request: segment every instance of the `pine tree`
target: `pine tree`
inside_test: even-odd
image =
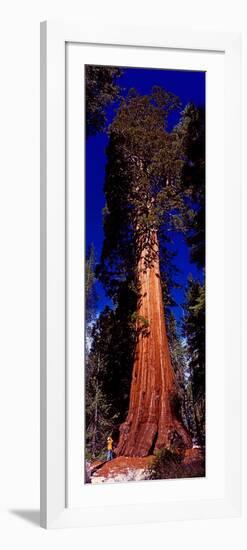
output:
[[[86,378],[85,376],[86,386],[86,453],[91,457],[101,456],[105,447],[105,443],[108,433],[112,428],[112,423],[109,412],[109,405],[102,389],[102,371],[104,371],[104,366],[99,353],[90,351],[86,364]]]
[[[85,378],[86,388],[86,449],[89,455],[95,458],[96,456],[101,455],[104,448],[108,431],[112,429],[112,414],[110,401],[108,396],[104,390],[104,381],[107,377],[107,355],[111,338],[111,310],[107,307],[94,322],[91,327],[90,336],[90,346],[86,360],[86,374]]]
[[[184,326],[184,333],[187,341],[188,359],[191,375],[190,379],[191,383],[192,395],[195,416],[196,428],[196,435],[201,444],[205,444],[205,284],[197,281],[190,277],[188,283],[188,287],[186,296]]]
[[[87,441],[86,446],[89,452],[94,456],[104,449],[107,434],[111,433],[115,441],[120,424],[127,414],[133,356],[133,345],[134,341],[132,327],[124,321],[129,308],[122,307],[121,300],[118,307],[114,310],[106,306],[95,322],[92,329],[92,343],[86,367],[86,425]]]
[[[181,186],[181,170],[183,166],[181,139],[177,131],[169,133],[166,128],[169,114],[180,106],[178,98],[162,89],[155,87],[150,96],[140,96],[133,91],[122,101],[117,114],[110,128],[110,138],[108,150],[108,161],[105,187],[106,203],[104,218],[105,238],[99,275],[110,295],[116,302],[123,286],[127,283],[136,296],[136,309],[131,319],[135,322],[135,345],[129,406],[127,418],[120,428],[120,438],[117,450],[118,454],[143,456],[156,449],[171,445],[176,440],[186,446],[191,445],[190,437],[173,405],[177,392],[175,376],[171,363],[165,324],[160,267],[160,243],[172,228],[182,229],[185,204]]]
[[[198,109],[192,104],[188,104],[182,114],[181,120],[176,129],[178,135],[183,149],[184,161],[182,172],[182,179],[184,188],[187,193],[187,199],[189,208],[185,211],[187,228],[186,235],[187,240],[190,250],[191,260],[200,268],[205,268],[205,109],[202,108]]]
[[[107,66],[86,65],[85,68],[86,96],[86,121],[87,135],[93,135],[104,129],[106,122],[106,108],[119,97],[119,88],[116,83],[117,78],[120,76],[121,72],[120,68]]]
[[[91,336],[93,322],[95,321],[97,300],[98,299],[95,287],[96,280],[95,271],[95,251],[93,242],[87,254],[85,265],[85,323],[86,329],[85,333],[86,337],[86,352],[88,352],[88,348],[90,348]]]
[[[89,323],[93,319],[95,315],[95,311],[97,300],[97,296],[95,288],[95,249],[92,243],[87,255],[85,265],[85,288],[86,310],[86,323]]]
[[[96,279],[95,274],[95,251],[93,243],[87,254],[85,265],[85,321],[86,329],[85,334],[86,338],[85,353],[85,357],[86,411],[86,451],[90,456],[95,457],[102,449],[105,433],[109,426],[107,421],[107,417],[109,408],[106,399],[102,390],[101,374],[103,366],[100,354],[93,349],[93,345],[96,320],[96,316],[97,294],[95,288]]]
[[[189,246],[191,259],[201,271],[205,269],[205,112],[203,108],[198,109],[190,103],[184,110],[181,121],[177,127],[177,131],[183,145],[184,155],[185,160],[182,172],[183,185],[187,190],[187,201],[191,207],[187,213],[187,228],[186,239]],[[187,390],[188,401],[190,405],[190,426],[195,438],[204,444],[205,440],[205,282],[196,281],[191,277],[188,282],[188,286],[185,306],[186,312],[184,323],[184,332],[186,336],[188,351],[188,362],[191,373]]]
[[[188,406],[186,396],[187,398],[187,389],[188,369],[185,346],[179,333],[176,319],[173,312],[168,310],[166,314],[166,319],[167,333],[171,358],[172,366],[175,374],[177,390],[176,401],[174,405],[177,411],[177,415],[181,417],[185,426],[189,429]]]

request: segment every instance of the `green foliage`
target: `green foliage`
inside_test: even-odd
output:
[[[93,243],[87,255],[85,265],[85,291],[86,313],[86,326],[94,319],[97,300],[97,295],[95,289],[95,251]]]
[[[181,120],[176,129],[184,153],[184,162],[182,172],[182,185],[186,191],[185,200],[187,207],[184,211],[186,230],[186,239],[189,246],[191,259],[200,268],[205,267],[205,113],[204,109],[197,109],[190,103],[182,113]],[[189,376],[186,388],[185,398],[189,428],[194,437],[199,440],[201,444],[205,444],[205,284],[194,280],[190,277],[188,283],[183,324],[183,330],[187,345],[187,361],[189,369]]]
[[[134,312],[131,316],[131,324],[132,322],[134,326],[136,323],[137,322],[143,326],[143,328],[147,328],[149,326],[149,322],[148,319],[147,319],[141,315],[137,314],[137,312]]]
[[[187,478],[204,477],[205,475],[205,463],[203,457],[191,461],[186,463],[184,461],[184,452],[178,452],[173,448],[170,449],[164,448],[157,453],[154,459],[150,464],[148,468],[148,479],[154,480],[167,479]]]
[[[177,322],[173,312],[168,311],[166,315],[166,323],[167,333],[169,344],[172,363],[175,372],[177,372],[177,379],[182,386],[184,383],[186,367],[186,360],[184,347],[182,344],[181,338],[178,333]]]
[[[171,449],[165,448],[157,452],[155,457],[148,469],[148,475],[149,479],[153,480],[164,479],[172,479],[184,477],[184,474],[182,462],[183,455]]]
[[[187,229],[186,238],[190,247],[191,259],[200,267],[205,267],[205,109],[196,109],[193,104],[188,104],[182,114],[182,118],[176,129],[178,135],[183,149],[184,161],[182,172],[182,177],[183,185],[186,190],[188,204],[188,208],[185,212]]]
[[[194,401],[193,394],[193,386],[192,382],[191,375],[190,376],[185,387],[184,398],[184,406],[186,413],[187,425],[191,435],[193,441],[196,442],[198,441],[198,431],[196,422],[195,411]]]
[[[129,317],[131,309],[131,304],[120,302],[125,299],[122,294],[118,307],[114,311],[106,307],[97,321],[93,335],[94,338],[92,350],[93,353],[100,353],[104,366],[104,370],[102,378],[102,386],[110,407],[110,416],[115,418],[114,428],[118,429],[118,426],[125,418],[128,408],[129,397],[135,340],[135,334],[129,322]]]
[[[190,430],[189,421],[189,414],[186,401],[186,392],[188,373],[186,351],[184,344],[178,331],[177,323],[173,312],[168,310],[166,313],[166,322],[167,334],[169,345],[171,360],[176,379],[176,395],[172,396],[174,413],[176,411],[176,416],[181,418],[185,426]]]
[[[92,343],[86,373],[86,431],[87,435],[86,448],[92,455],[92,448],[96,450],[98,455],[105,447],[106,437],[109,433],[113,433],[113,439],[117,438],[119,426],[126,416],[128,408],[135,338],[135,334],[130,324],[131,313],[133,306],[129,300],[129,294],[128,289],[126,295],[123,290],[119,300],[119,306],[114,310],[106,307],[95,323],[92,333]],[[96,402],[97,404],[97,423],[95,423]]]
[[[87,456],[98,457],[102,455],[106,446],[106,439],[111,431],[112,425],[112,420],[110,420],[109,409],[109,405],[102,389],[102,380],[101,382],[102,371],[104,367],[101,362],[100,357],[95,354],[90,354],[86,364],[86,435],[86,450]]]
[[[156,253],[152,245],[151,234],[157,230],[162,245],[161,256],[165,255],[169,258],[168,245],[168,233],[173,229],[185,230],[183,213],[185,206],[182,184],[183,153],[178,132],[170,132],[166,130],[168,115],[175,109],[179,109],[179,99],[171,93],[156,87],[149,96],[140,96],[133,90],[122,100],[116,116],[109,129],[109,144],[107,150],[108,161],[106,171],[105,187],[106,205],[104,212],[104,231],[105,237],[100,266],[98,274],[108,293],[116,302],[119,289],[127,277],[136,286],[136,269],[141,252],[146,249],[147,262],[152,262]]]
[[[205,283],[201,283],[190,277],[188,281],[188,287],[186,297],[184,322],[183,326],[187,344],[187,353],[190,372],[191,387],[195,414],[195,420],[197,428],[197,435],[201,443],[205,444]]]
[[[193,394],[193,385],[192,366],[191,362],[194,349],[195,341],[191,342],[191,348],[188,347],[187,338],[184,337],[178,329],[176,320],[174,314],[168,310],[166,313],[166,325],[172,364],[176,377],[176,395],[171,397],[173,400],[173,407],[176,411],[176,415],[182,418],[184,424],[189,431],[193,440],[198,439],[198,431],[196,423],[194,399]],[[183,322],[183,331],[185,327],[185,319]]]
[[[105,128],[106,120],[106,108],[119,97],[119,88],[116,83],[117,78],[121,75],[121,70],[117,67],[89,65],[86,65],[85,70],[86,92],[86,117],[87,135],[93,135]]]

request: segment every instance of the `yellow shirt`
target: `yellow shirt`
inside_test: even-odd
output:
[[[108,452],[110,449],[111,451],[113,446],[113,442],[112,438],[109,437],[107,440],[107,448]]]

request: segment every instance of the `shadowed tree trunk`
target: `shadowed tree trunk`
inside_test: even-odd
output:
[[[153,229],[148,242],[142,246],[137,272],[139,292],[139,297],[136,322],[137,336],[130,395],[129,409],[126,421],[120,426],[120,437],[118,446],[116,450],[116,455],[133,456],[145,456],[154,451],[168,446],[177,441],[187,447],[191,446],[190,436],[176,413],[176,408],[174,404],[176,400],[175,376],[172,368],[166,332],[160,275],[158,239],[157,232]]]

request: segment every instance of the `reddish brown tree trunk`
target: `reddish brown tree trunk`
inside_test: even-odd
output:
[[[137,339],[133,369],[128,416],[120,428],[120,437],[118,446],[116,450],[116,455],[133,456],[145,456],[154,450],[169,446],[175,438],[181,441],[187,447],[191,447],[191,439],[181,420],[177,416],[174,410],[173,400],[176,394],[175,381],[175,376],[172,368],[165,325],[164,313],[160,275],[159,256],[157,232],[153,231],[150,239],[149,246],[145,246],[140,256],[138,267],[139,297],[137,316]]]

